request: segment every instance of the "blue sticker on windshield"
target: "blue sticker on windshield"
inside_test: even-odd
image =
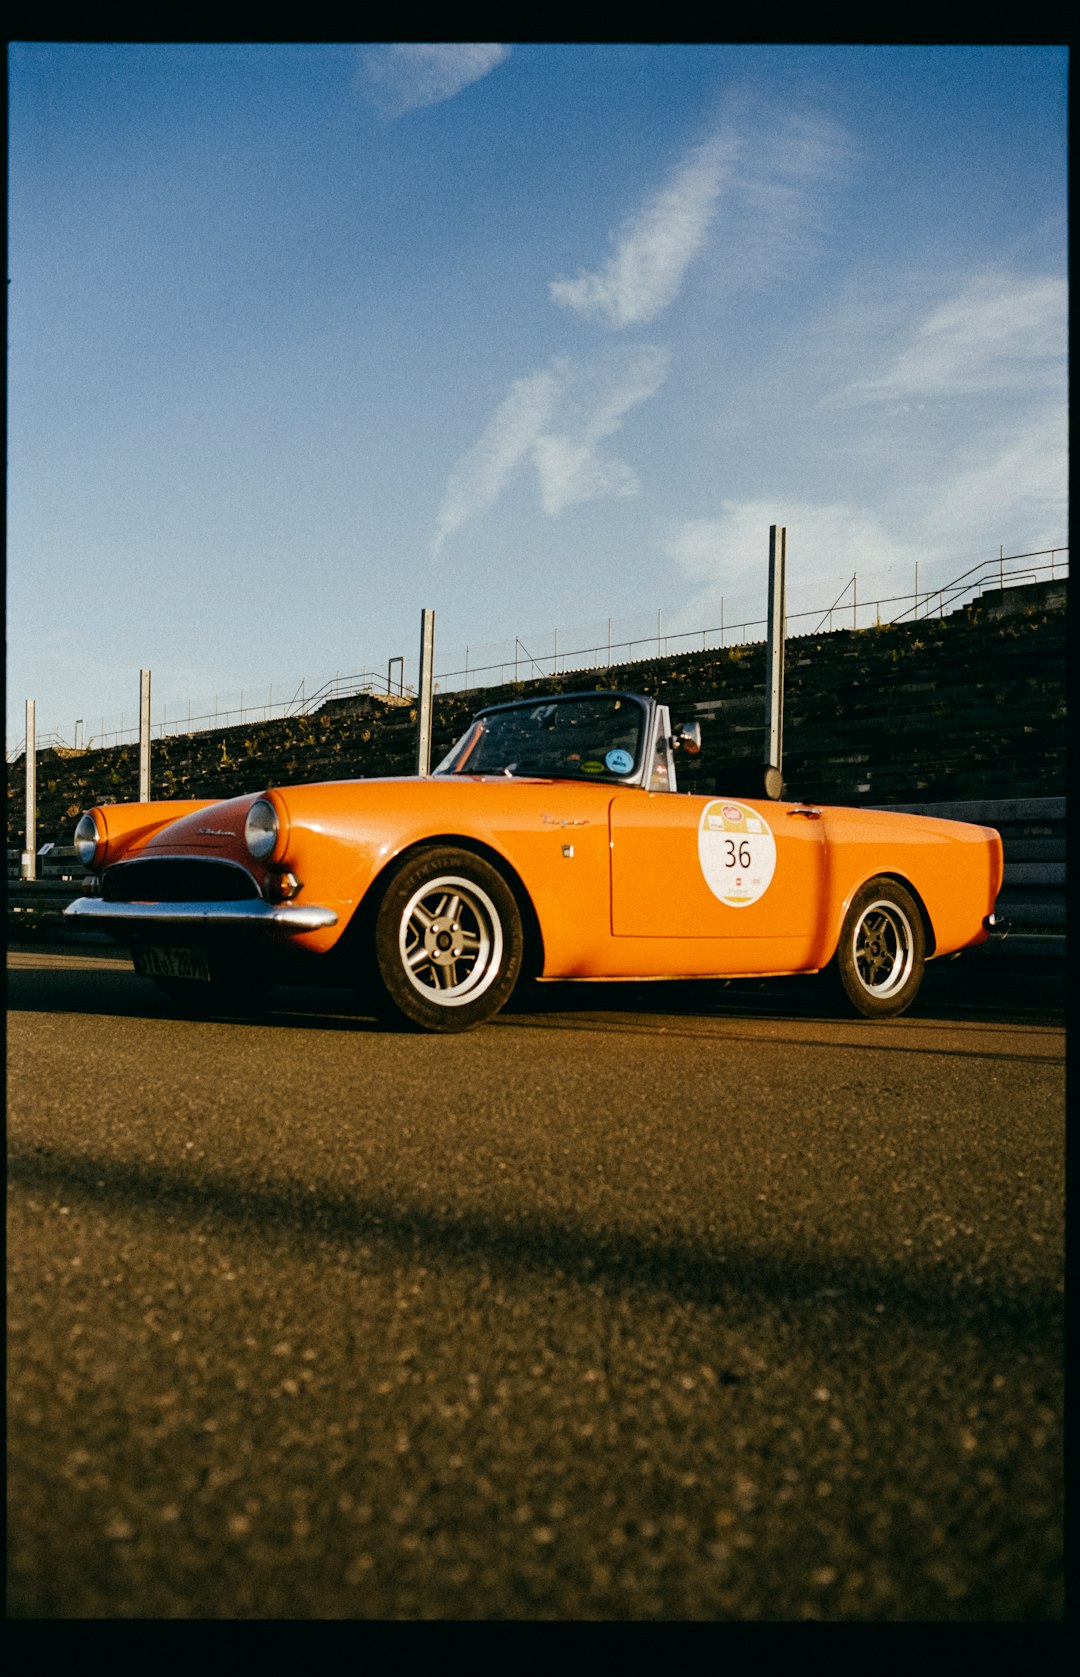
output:
[[[605,760],[606,766],[612,773],[625,774],[631,771],[633,767],[633,756],[623,748],[614,748],[606,753]]]

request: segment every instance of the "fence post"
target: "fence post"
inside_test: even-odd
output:
[[[433,687],[433,666],[434,610],[424,609],[421,615],[421,635],[420,644],[417,719],[417,774],[423,776],[430,774],[431,756],[431,734]]]
[[[140,676],[139,744],[138,802],[145,803],[150,802],[150,707],[151,673],[149,669],[141,669]]]
[[[25,707],[25,849],[23,854],[21,872],[23,879],[36,880],[36,701],[27,699]]]
[[[785,609],[786,527],[770,526],[768,602],[769,634],[767,646],[766,689],[768,707],[767,724],[767,764],[782,770],[783,699],[785,638],[786,626]]]

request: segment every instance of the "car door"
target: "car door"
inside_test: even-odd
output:
[[[727,940],[739,940],[741,958],[747,954],[749,942],[761,942],[759,970],[793,969],[809,963],[821,915],[825,870],[824,827],[819,810],[804,805],[628,790],[613,797],[609,806],[613,936],[664,939],[715,939],[720,947]],[[740,970],[750,970],[740,958]]]

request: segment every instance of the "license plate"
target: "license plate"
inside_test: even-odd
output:
[[[133,950],[133,958],[136,972],[144,976],[155,976],[209,982],[210,972],[206,954],[203,950],[184,948],[142,947]]]

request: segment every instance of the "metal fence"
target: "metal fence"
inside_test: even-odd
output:
[[[478,662],[467,647],[460,666],[443,670],[436,676],[440,691],[452,691],[538,678],[697,651],[752,644],[765,638],[768,625],[765,616],[725,623],[722,599],[718,622],[710,627],[685,631],[664,631],[664,612],[657,610],[655,627],[624,640],[613,639],[610,619],[605,636],[574,648],[560,648],[557,629],[548,651],[538,636],[530,636],[528,645],[518,636],[498,658]],[[831,605],[786,615],[788,637],[841,629],[940,618],[966,604],[990,586],[1004,588],[1068,577],[1068,548],[984,560],[946,585],[893,596],[859,596],[857,573],[850,578]]]
[[[652,618],[609,620],[588,630],[542,634],[450,653],[435,674],[435,691],[448,692],[540,678],[697,651],[742,646],[763,640],[768,626],[765,617],[726,622],[721,598],[718,623],[686,631],[666,628],[663,608]],[[920,589],[917,564],[914,591],[889,596],[859,591],[858,573],[851,575],[830,605],[787,615],[788,637],[854,628],[938,618],[959,609],[987,590],[1068,577],[1069,548],[1061,548],[983,559],[945,585]],[[413,697],[415,689],[404,681],[404,659],[390,658],[385,675],[369,670],[353,675],[337,674],[309,687],[305,678],[291,691],[270,685],[201,701],[164,705],[151,724],[151,739],[312,714],[327,704],[365,694]],[[133,706],[131,720],[101,717],[98,732],[84,736],[85,721],[75,723],[75,746],[54,731],[36,736],[38,749],[97,749],[138,742],[138,711]],[[9,764],[25,751],[25,738],[6,745]]]
[[[213,701],[196,701],[205,708],[197,709],[191,699],[171,706],[164,704],[151,724],[151,739],[209,731],[285,717],[311,714],[329,701],[368,693],[383,695],[412,692],[390,674],[384,677],[368,671],[355,675],[337,675],[310,689],[304,679],[293,691],[291,697],[275,700],[273,683],[264,688],[241,689],[238,694],[216,695]],[[51,748],[69,752],[96,749],[137,742],[139,735],[137,708],[132,708],[130,725],[125,722],[126,712],[120,712],[116,727],[106,728],[106,722],[118,719],[101,717],[98,732],[85,734],[85,722],[78,722],[75,745],[54,731],[36,734],[38,751]],[[15,745],[8,744],[6,756],[11,763],[25,751],[25,736]],[[400,658],[390,664],[401,664]]]

